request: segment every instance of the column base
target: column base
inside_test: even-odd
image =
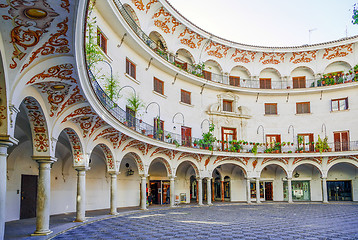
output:
[[[118,215],[120,213],[116,212],[110,212],[110,215]]]
[[[293,203],[293,201],[288,201],[288,203]]]
[[[145,211],[149,209],[147,208],[141,208],[140,210],[141,210]]]
[[[210,203],[206,205],[211,206],[214,205],[212,204],[214,203]]]
[[[72,222],[87,222],[86,218],[85,220],[76,219]]]
[[[202,206],[205,204],[200,203],[197,205]]]
[[[36,231],[32,234],[30,235],[33,236],[45,236],[50,234],[54,232],[50,230],[38,230],[40,231]]]
[[[324,204],[328,204],[330,202],[326,201],[323,201]]]

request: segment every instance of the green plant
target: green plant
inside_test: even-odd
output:
[[[329,148],[327,141],[328,141],[327,137],[326,137],[322,140],[320,137],[320,135],[318,135],[318,139],[315,145],[315,149],[319,151],[321,154],[323,151],[327,151]]]
[[[119,85],[118,77],[116,76],[112,77],[105,76],[107,75],[103,75],[99,78],[104,80],[104,90],[110,99],[115,102],[116,101],[118,100],[118,93],[117,95],[120,86]]]
[[[215,128],[215,125],[211,123],[209,126],[209,131],[205,133],[202,134],[202,136],[203,138],[198,141],[199,146],[202,148],[208,148],[210,150],[214,149],[213,148],[212,143],[216,141],[217,139],[214,137],[213,132]]]
[[[144,104],[142,100],[137,95],[133,93],[127,100],[127,107],[133,111],[134,112],[134,116],[132,117],[136,117],[137,114],[140,109],[144,108]]]
[[[255,156],[257,154],[257,150],[258,144],[254,144],[254,145],[251,150],[252,154],[253,152]]]
[[[177,147],[181,146],[180,145],[177,140],[174,140],[173,142],[176,146]]]

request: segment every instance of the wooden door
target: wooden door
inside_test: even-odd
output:
[[[182,144],[184,146],[190,147],[191,145],[192,140],[191,137],[191,128],[183,126],[181,128]]]
[[[349,149],[349,132],[347,131],[344,131],[340,132],[334,132],[334,143],[335,151],[348,151]]]
[[[265,182],[265,200],[272,201],[273,199],[273,189],[272,182]]]
[[[36,212],[37,190],[37,184],[38,176],[36,175],[21,175],[21,192],[20,213],[20,219],[23,219],[36,217]]]
[[[222,131],[222,141],[223,139],[222,146],[223,150],[228,149],[230,145],[229,142],[235,140],[236,140],[236,129],[234,128],[224,128],[223,126]]]

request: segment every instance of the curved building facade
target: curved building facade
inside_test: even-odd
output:
[[[212,205],[213,201],[251,202],[280,201],[358,201],[357,167],[358,163],[357,93],[358,81],[358,36],[325,43],[291,47],[273,47],[253,46],[232,42],[209,33],[193,24],[179,13],[166,0],[111,0],[91,2],[85,0],[71,1],[33,0],[28,3],[24,1],[13,1],[0,5],[1,20],[0,63],[0,204],[1,238],[4,233],[4,222],[37,216],[36,234],[50,234],[49,215],[76,211],[76,221],[84,221],[86,210],[109,209],[114,215],[119,207],[139,206],[146,210],[148,201],[155,204],[196,203]]]

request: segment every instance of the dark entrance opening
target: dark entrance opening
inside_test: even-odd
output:
[[[272,182],[265,182],[265,200],[272,201],[273,199],[273,189]]]
[[[331,201],[352,201],[352,192],[351,181],[327,181],[328,196],[328,200]]]
[[[36,175],[21,175],[21,192],[20,213],[20,219],[23,219],[36,217],[36,211],[37,189],[37,184],[38,176]]]

